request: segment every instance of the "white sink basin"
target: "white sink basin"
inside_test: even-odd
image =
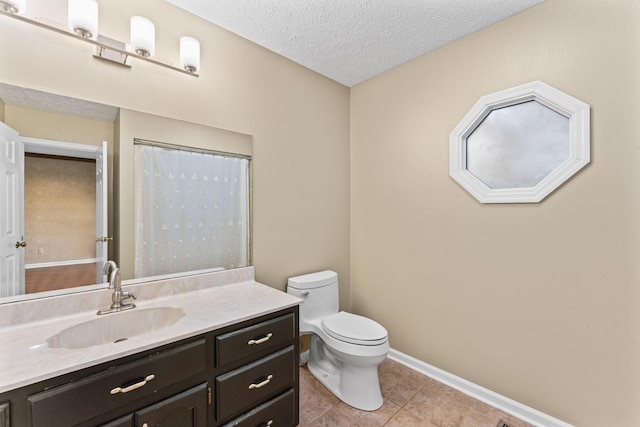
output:
[[[185,315],[181,308],[167,307],[156,307],[144,309],[136,308],[125,311],[103,315],[96,318],[67,328],[52,336],[47,339],[48,347],[55,348],[78,349],[109,343],[115,343],[123,341],[131,337],[151,332],[174,324]]]

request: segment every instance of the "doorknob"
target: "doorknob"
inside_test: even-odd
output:
[[[16,242],[16,243],[15,247],[18,248],[22,247],[26,247],[26,242],[22,241],[24,242]]]
[[[113,239],[113,237],[99,237],[101,238],[96,238],[96,242],[105,242],[112,241]]]

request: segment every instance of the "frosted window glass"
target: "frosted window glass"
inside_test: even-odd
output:
[[[522,188],[534,187],[560,165],[569,158],[570,143],[569,136],[569,118],[535,101],[530,101],[494,110],[492,110],[487,116],[466,139],[466,169],[491,189]]]

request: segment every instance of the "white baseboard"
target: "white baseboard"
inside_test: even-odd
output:
[[[26,264],[25,269],[45,268],[52,267],[58,267],[74,265],[88,264],[97,262],[97,258],[92,258],[90,259],[81,259],[62,261],[39,263]]]
[[[412,357],[391,348],[388,354],[388,358],[404,365],[412,369],[478,400],[506,413],[538,427],[574,427],[572,425],[552,417],[541,412],[484,388]]]

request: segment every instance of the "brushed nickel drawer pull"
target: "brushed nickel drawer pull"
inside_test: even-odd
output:
[[[250,345],[262,344],[263,343],[269,340],[273,335],[272,333],[268,333],[267,335],[262,338],[256,340],[254,339],[249,340],[247,344]]]
[[[111,390],[110,394],[127,393],[134,390],[144,386],[150,381],[154,379],[155,375],[152,374],[147,376],[144,380],[139,382],[123,388],[119,387],[117,387]]]
[[[269,427],[273,425],[273,420],[271,420],[265,423],[264,424],[265,427]]]
[[[253,383],[248,386],[249,389],[257,389],[262,387],[266,385],[270,382],[273,377],[273,375],[268,375],[266,379],[263,381],[257,384]]]

